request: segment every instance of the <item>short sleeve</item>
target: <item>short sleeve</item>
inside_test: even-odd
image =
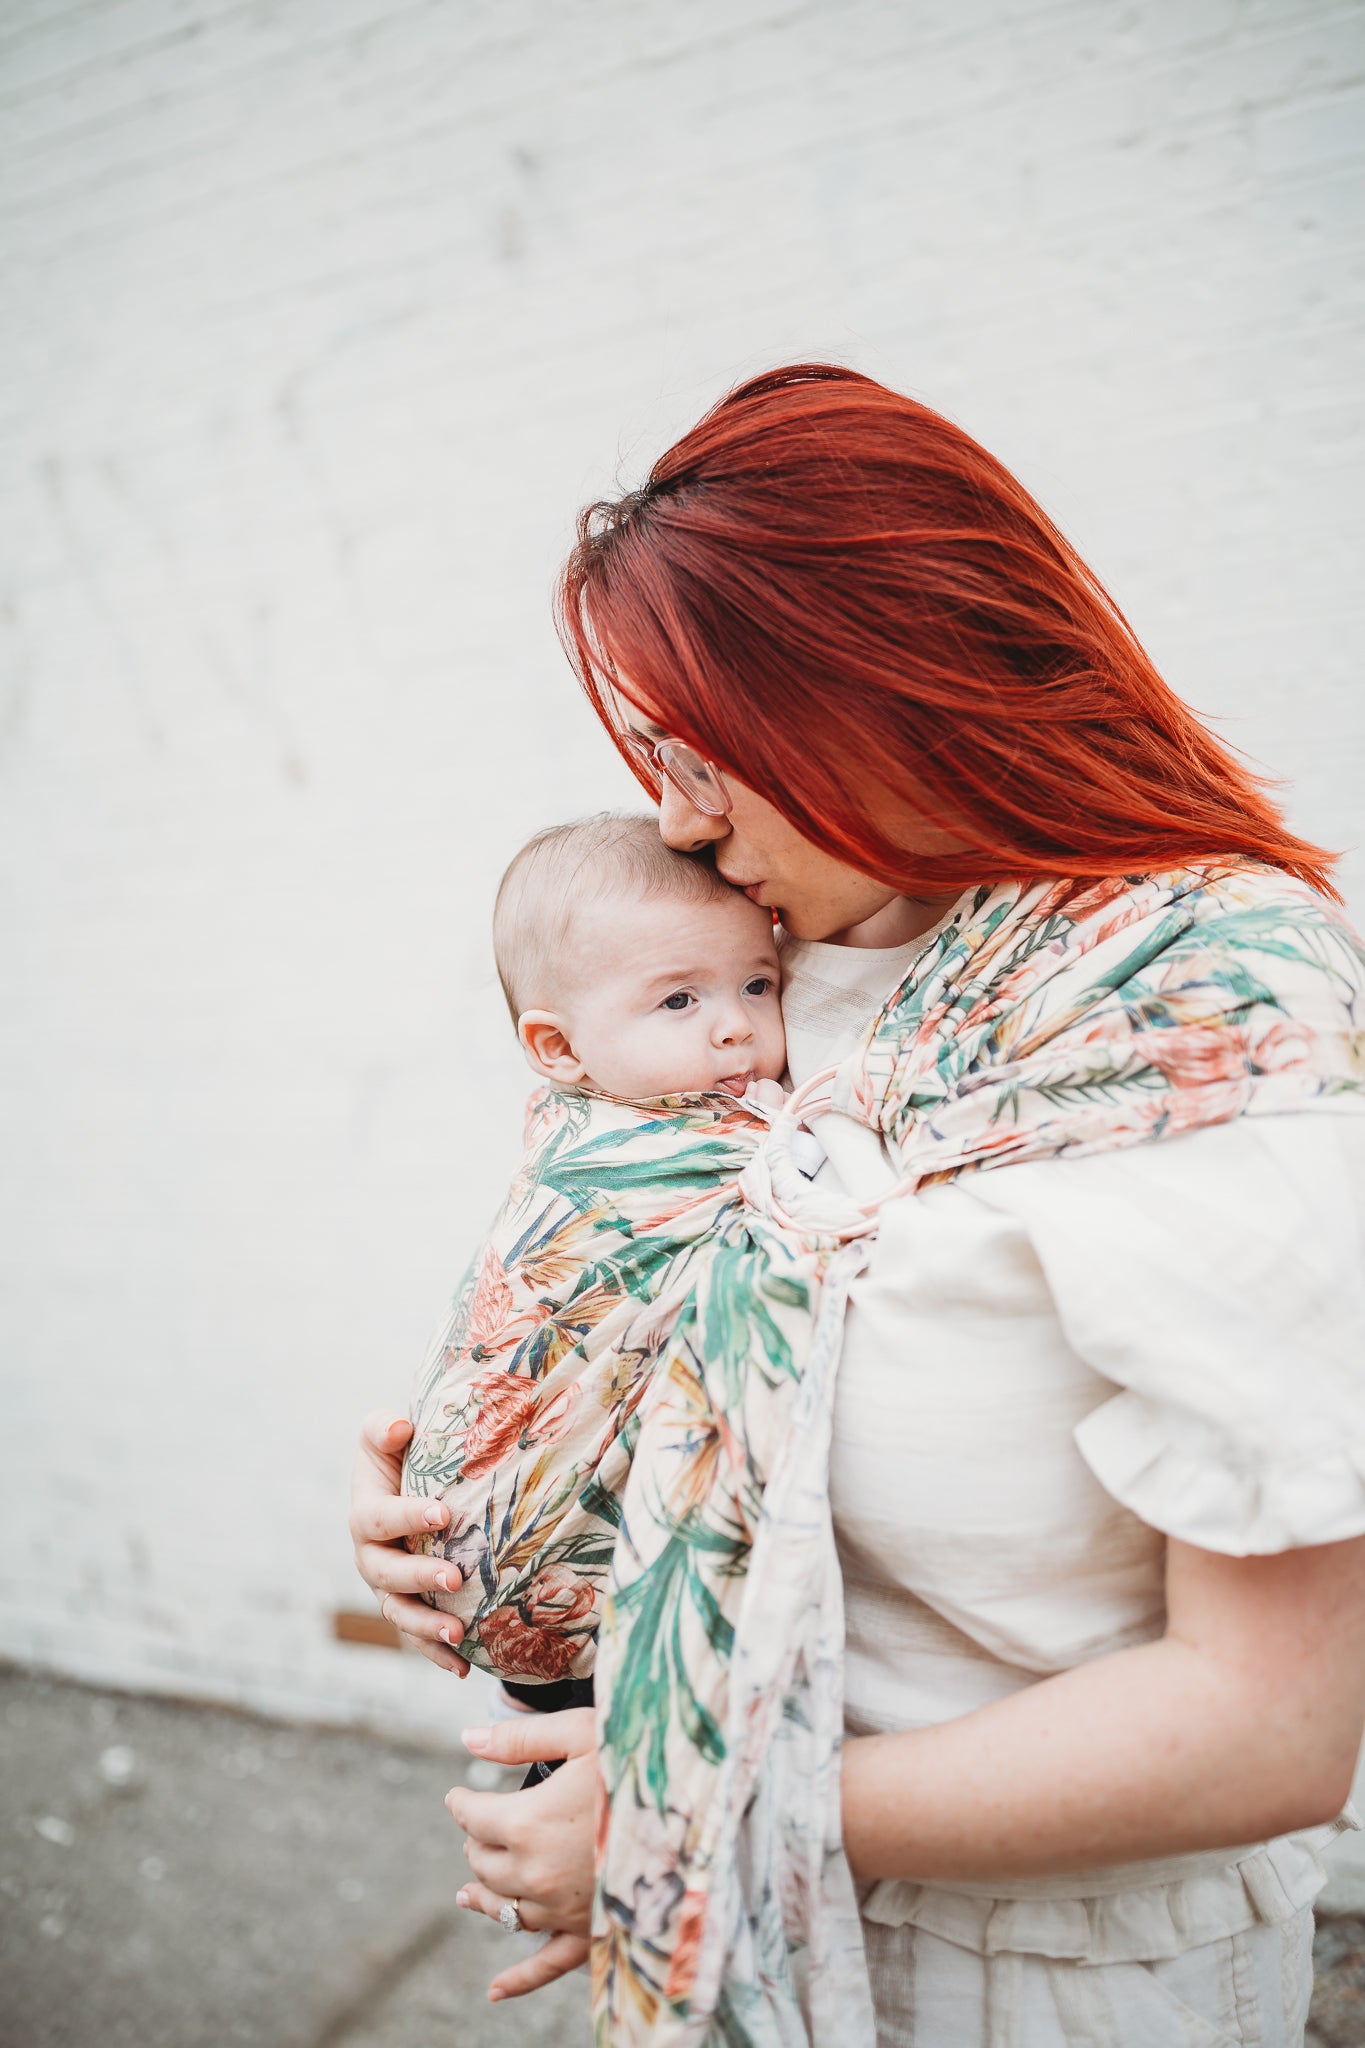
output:
[[[1262,1554],[1365,1535],[1365,1117],[1316,1113],[1246,1118],[1122,1152],[1036,1163],[973,1177],[976,1198],[1014,1213],[1029,1232],[1068,1342],[1089,1366],[1118,1390],[1078,1424],[1074,1438],[1088,1466],[1108,1493],[1151,1526],[1196,1546],[1231,1555]]]

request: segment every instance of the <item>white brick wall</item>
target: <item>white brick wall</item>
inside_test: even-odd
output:
[[[435,1728],[460,1708],[459,1689],[424,1666],[328,1643],[328,1611],[356,1601],[340,1498],[358,1414],[401,1400],[427,1330],[509,1167],[524,1082],[493,984],[485,932],[492,881],[512,847],[539,823],[630,795],[575,695],[550,633],[545,595],[579,501],[643,461],[735,376],[791,354],[836,353],[946,408],[1013,464],[1095,561],[1178,688],[1293,784],[1294,821],[1335,844],[1357,837],[1365,735],[1359,680],[1365,7],[1315,0],[984,0],[956,8],[880,0],[138,0],[11,0],[0,17],[1,249],[9,291],[0,462],[0,817],[6,998],[0,1012],[6,1476],[0,1532],[0,1648],[87,1675]]]

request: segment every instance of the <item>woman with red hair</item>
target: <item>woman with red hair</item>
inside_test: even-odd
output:
[[[780,370],[736,389],[657,463],[645,487],[585,513],[559,596],[566,649],[609,734],[659,807],[663,838],[702,857],[781,921],[789,1063],[826,1156],[817,1178],[878,1228],[848,1287],[826,1479],[843,1589],[841,1817],[808,1884],[784,1881],[778,1958],[744,1927],[716,1936],[719,1850],[668,1847],[672,1782],[658,1783],[659,1848],[617,1884],[612,1845],[659,1754],[657,1731],[619,1712],[621,1648],[608,1657],[594,1960],[599,2042],[824,2040],[811,2014],[838,2011],[849,2048],[940,2048],[1302,2041],[1320,1844],[1345,1807],[1365,1715],[1365,1280],[1365,960],[1334,904],[1329,855],[1289,831],[1268,793],[1167,688],[1105,591],[1017,481],[949,421],[853,372],[814,364]],[[555,1938],[498,1980],[494,1996],[528,1991],[586,1955],[593,1888],[594,1724],[588,1712],[521,1721],[469,1741],[503,1762],[569,1756],[547,1785],[512,1795],[451,1793],[476,1877],[461,1902]],[[405,1423],[368,1425],[352,1522],[360,1567],[394,1621],[440,1664],[461,1664],[425,1594],[438,1565],[395,1548],[430,1504],[394,1498]],[[628,1640],[644,1572],[617,1545],[618,1629]],[[743,1745],[743,1726],[707,1724],[693,1738],[719,1754]],[[777,1457],[744,1473],[757,1523]],[[846,1878],[862,1922],[843,1943],[835,1895]],[[730,1453],[735,1414],[697,1418]],[[790,1827],[795,1783],[766,1797]]]

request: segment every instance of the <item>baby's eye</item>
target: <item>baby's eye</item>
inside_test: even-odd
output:
[[[761,997],[769,993],[774,988],[774,983],[771,977],[763,976],[758,976],[751,979],[744,987],[743,994],[755,997]]]
[[[694,1002],[695,998],[686,991],[676,991],[663,1000],[661,1007],[668,1010],[677,1011],[684,1010]]]

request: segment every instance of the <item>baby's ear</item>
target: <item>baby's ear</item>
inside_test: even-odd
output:
[[[553,1083],[564,1086],[576,1085],[585,1077],[586,1069],[573,1048],[562,1020],[548,1011],[532,1010],[522,1013],[518,1020],[518,1034],[527,1057],[534,1070]]]

